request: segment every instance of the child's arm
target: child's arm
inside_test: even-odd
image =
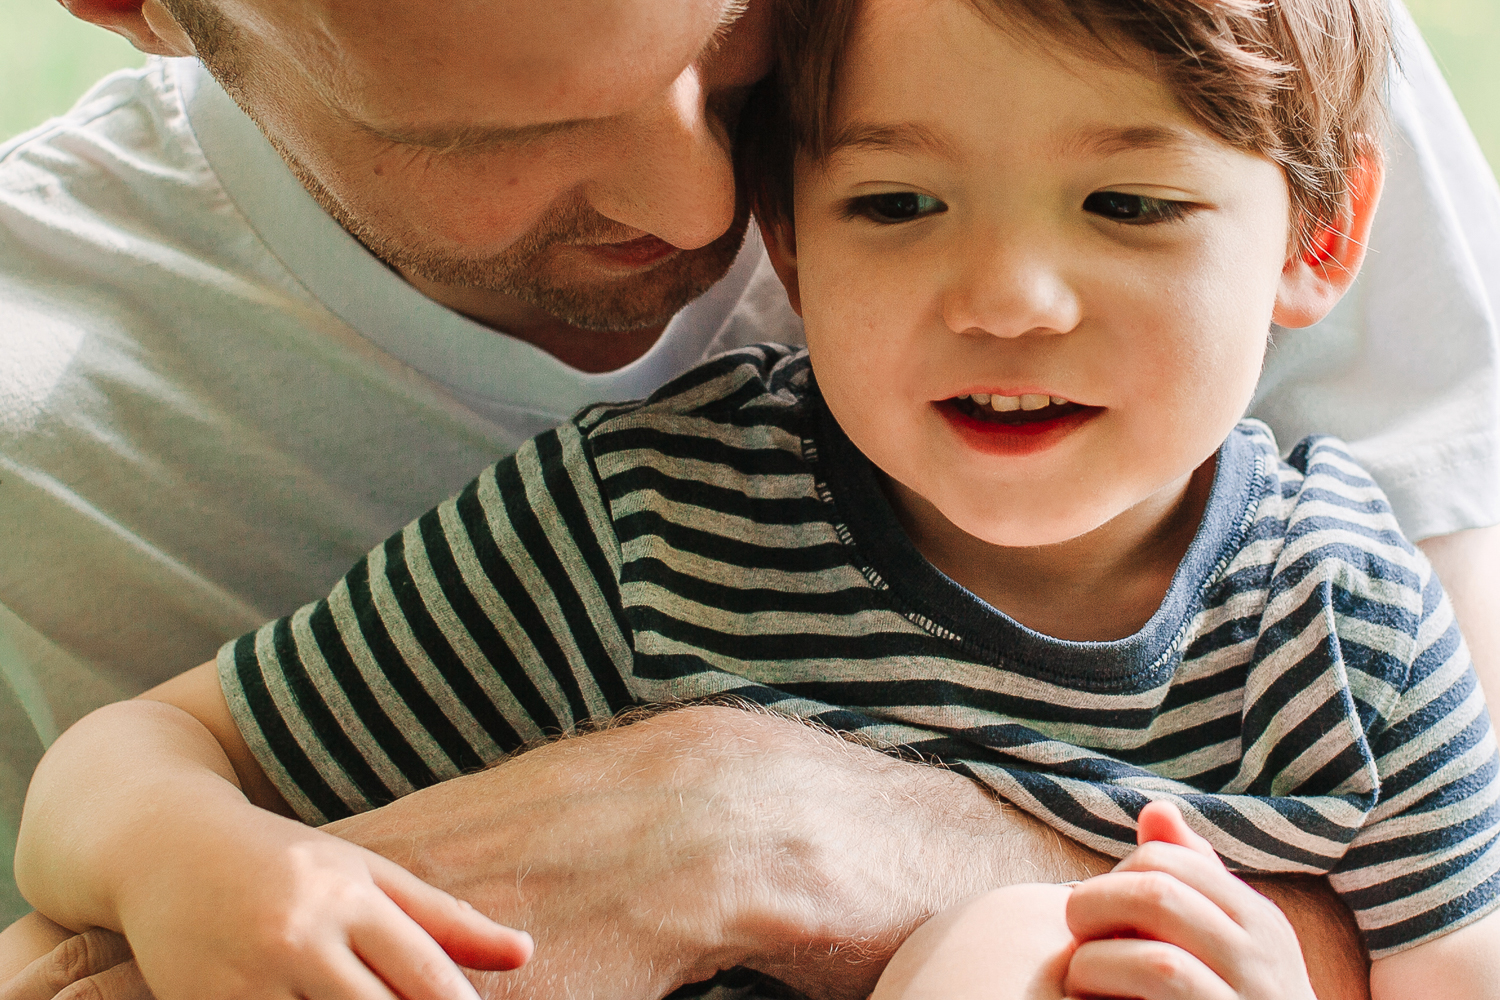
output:
[[[94,925],[122,931],[130,941],[148,983],[159,1000],[207,996],[389,999],[393,993],[411,1000],[477,998],[455,962],[474,968],[510,969],[527,960],[531,943],[525,934],[502,927],[373,853],[262,808],[285,808],[239,736],[210,663],[136,700],[104,707],[78,723],[53,744],[35,774],[25,808],[16,857],[17,882],[39,911],[75,931]]]
[[[890,959],[869,1000],[1063,1000],[1062,984],[1075,943],[1065,918],[1070,889],[1065,885],[1028,883],[991,890],[937,914],[915,930]]]

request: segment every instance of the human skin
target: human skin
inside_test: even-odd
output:
[[[616,997],[652,998],[734,963],[762,969],[813,997],[864,998],[897,945],[926,917],[996,884],[1076,879],[1107,870],[1111,861],[1079,847],[949,771],[900,761],[785,719],[718,708],[688,708],[622,728],[551,744],[495,768],[419,791],[389,806],[324,828],[377,852],[536,937],[538,953],[521,971],[480,979],[482,996],[566,997],[596,988],[589,972],[605,968]],[[1333,975],[1323,999],[1364,997],[1361,953],[1349,915],[1321,882],[1270,880],[1263,887],[1284,901],[1308,948]],[[66,961],[83,953],[72,938],[54,962],[42,954],[42,938],[25,955],[0,949],[0,967],[38,958],[32,974],[0,988],[3,1000],[41,1000],[89,967]],[[114,967],[96,995],[120,1000],[150,997],[131,963]],[[213,720],[212,693],[182,677],[157,694]],[[123,722],[114,732],[129,743],[144,727],[116,716],[140,702],[103,709],[90,724]],[[230,752],[250,797],[263,801],[264,786],[247,754]],[[93,769],[89,787],[107,795],[120,783]],[[118,957],[95,935],[99,965]]]
[[[634,232],[649,232],[685,245],[704,235],[702,231],[690,239],[685,228],[675,228],[674,219],[696,217],[706,205],[723,215],[729,176],[721,147],[703,141],[703,133],[691,129],[669,136],[683,139],[680,148],[701,153],[681,161],[676,155],[642,156],[634,162],[642,176],[620,175],[617,190],[624,193],[617,216],[630,215],[629,230],[610,234],[624,237]],[[849,811],[846,820],[850,827],[847,856],[828,860],[829,870],[820,873],[825,879],[860,878],[887,870],[890,860],[875,855],[876,847],[910,853],[902,844],[934,829],[932,820],[961,814],[946,796],[951,794],[960,805],[970,793],[962,788],[961,781],[938,789],[924,787],[927,798],[924,803],[903,802],[912,812],[900,814],[906,826],[906,838],[890,839],[887,824],[895,821],[884,813],[880,825],[855,835],[860,823],[872,820],[859,812],[863,791],[850,776],[833,769],[819,776],[806,767],[794,775],[779,776],[789,785],[795,780],[807,782],[797,793],[802,797],[841,802]],[[534,342],[581,367],[610,367],[639,354],[656,337],[656,330],[648,327],[634,333],[602,335],[581,331],[502,295],[447,286],[416,279],[417,286],[434,298]],[[364,816],[341,829],[356,840],[362,835],[370,844],[417,842],[432,845],[432,859],[463,857],[463,829],[456,830],[434,810],[430,816],[422,814],[423,803],[431,801],[424,792],[406,801],[401,811],[381,811]],[[134,38],[144,50],[186,55],[191,45],[158,5],[96,0],[70,0],[69,7],[76,13]],[[1049,854],[1056,849],[1057,839],[1044,831],[1040,837],[1029,838],[1016,829],[1028,825],[1012,811],[1006,811],[988,827],[978,819],[966,828],[953,830],[954,846],[961,846],[966,838],[985,837],[988,844],[1024,873],[1030,863],[1050,866]],[[954,892],[961,892],[980,876],[969,872],[970,860],[958,857],[945,857],[932,850],[921,854],[925,875],[902,890],[918,901],[928,897],[952,899],[933,888],[951,879]],[[329,176],[331,181],[374,185],[377,189],[370,199],[384,191],[399,201],[399,194],[385,185],[394,185],[403,175],[384,174],[377,185],[372,171],[358,171],[359,159],[346,162],[337,158],[352,149],[341,145],[334,151]],[[324,148],[314,122],[305,122],[296,114],[295,102],[289,102],[283,114],[288,123],[278,136],[284,149]],[[424,861],[423,874],[436,884],[469,886],[483,899],[483,875],[462,864],[450,870],[437,860]],[[722,732],[723,746],[708,740],[700,749],[706,757],[724,756],[723,781],[724,794],[729,797],[737,787],[748,794],[753,785],[749,776],[736,774],[728,762],[730,749],[738,740]],[[482,803],[485,794],[493,795],[497,804],[513,793],[505,768],[463,780],[462,785]],[[640,871],[657,871],[659,843],[647,840],[632,847],[622,844],[619,871],[630,872],[632,864]],[[420,90],[443,97],[446,93],[425,77],[416,81],[393,78],[377,83],[381,88]],[[428,18],[433,31],[445,33],[438,41],[445,46],[461,43],[470,34],[437,16]],[[742,52],[753,62],[756,44],[740,47],[745,23],[739,23],[720,49],[721,53]],[[1479,546],[1468,546],[1467,541],[1453,556],[1454,570],[1447,569],[1442,561],[1437,564],[1445,579],[1464,573],[1468,553]],[[1500,589],[1492,587],[1469,605],[1459,601],[1461,617],[1466,606],[1478,609],[1470,614],[1480,620],[1500,620],[1500,611],[1484,619],[1483,608]],[[573,811],[566,815],[570,824],[586,824],[591,821],[588,798],[572,799]],[[282,102],[280,95],[264,95],[266,107],[254,107],[263,123],[281,119],[274,113]],[[608,757],[593,758],[581,754],[569,760],[569,767],[604,767]],[[657,808],[657,800],[643,791],[639,804],[611,801],[614,808]],[[480,808],[471,802],[467,831],[486,825]],[[359,39],[338,35],[327,38],[330,46],[339,49],[358,44]],[[566,22],[567,9],[558,6],[550,12],[559,31]],[[679,116],[682,123],[709,128],[706,117]],[[275,54],[258,48],[253,56],[269,67]],[[462,208],[451,213],[461,217],[472,203],[470,195],[463,191]],[[385,225],[378,206],[367,220],[373,225]],[[474,100],[451,100],[452,107],[467,108],[475,106]],[[579,48],[576,53],[599,60],[597,49]],[[674,83],[688,68],[685,64],[671,68],[678,75],[667,74]],[[474,176],[452,180],[460,189],[474,182]],[[557,914],[556,919],[587,919],[587,914]],[[1496,528],[1473,534],[1496,539]],[[545,73],[537,73],[534,80],[560,79]],[[647,217],[650,210],[661,214],[660,224]],[[818,909],[809,902],[804,915],[816,915]],[[364,196],[357,193],[348,199],[364,205]],[[419,218],[414,227],[423,232],[428,226]],[[309,163],[319,159],[311,153],[301,154]],[[529,170],[532,163],[524,157],[519,167]],[[600,30],[600,23],[589,23],[586,31]],[[869,903],[870,913],[879,910],[878,900]],[[679,816],[674,820],[686,827],[689,818]],[[885,832],[883,837],[869,836],[875,828]],[[256,5],[244,5],[238,9],[256,12]],[[672,784],[665,779],[661,790],[671,790]],[[699,816],[697,822],[710,823],[712,818]],[[1487,574],[1493,569],[1487,564],[1479,568]],[[541,841],[539,837],[529,842],[535,849]],[[507,46],[490,46],[491,50],[508,50]],[[498,196],[492,185],[486,196]],[[788,813],[788,824],[800,818]],[[658,9],[669,11],[671,5],[659,4]],[[902,903],[919,909],[923,903]],[[1036,852],[1030,861],[1025,854],[1028,850]],[[638,185],[655,186],[655,193],[642,187]],[[440,850],[440,844],[451,844],[450,849]],[[720,92],[704,87],[705,94]],[[533,209],[523,204],[522,208],[535,214]],[[528,81],[522,78],[517,85],[524,86]],[[609,64],[609,57],[604,57],[603,67]],[[817,923],[809,916],[808,926]],[[816,818],[826,822],[825,814]],[[1500,689],[1492,683],[1489,690]],[[822,831],[810,830],[808,836]],[[578,163],[586,162],[580,155]]]

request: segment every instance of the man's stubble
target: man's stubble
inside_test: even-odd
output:
[[[267,133],[268,138],[301,184],[325,210],[374,255],[397,272],[442,285],[503,293],[579,329],[601,332],[629,332],[663,324],[720,280],[732,265],[742,245],[748,226],[748,211],[741,199],[727,232],[705,246],[679,252],[655,267],[614,280],[569,281],[553,267],[558,252],[573,246],[592,246],[634,239],[639,233],[605,217],[576,198],[550,207],[534,227],[501,252],[487,257],[465,257],[398,241],[348,210],[285,146]]]

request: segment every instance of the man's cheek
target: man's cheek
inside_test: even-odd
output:
[[[535,228],[550,206],[566,195],[567,189],[539,170],[465,169],[450,165],[415,162],[401,169],[376,176],[356,194],[365,207],[361,214],[385,220],[430,243],[461,253],[486,256],[502,252]]]

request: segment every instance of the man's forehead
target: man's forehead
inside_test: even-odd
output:
[[[233,22],[293,56],[330,103],[366,124],[402,130],[439,130],[452,125],[510,128],[618,114],[666,88],[744,6],[734,0],[436,0],[218,0]]]

